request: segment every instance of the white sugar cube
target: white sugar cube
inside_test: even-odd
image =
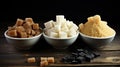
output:
[[[68,36],[71,37],[75,36],[77,33],[77,31],[73,29],[70,29],[68,33]]]
[[[53,26],[54,28],[56,24],[56,22],[52,22]]]
[[[58,38],[58,33],[54,32],[50,32],[50,37],[57,38]]]
[[[71,21],[67,20],[66,23],[68,28],[71,28],[74,23]]]
[[[44,24],[46,28],[52,28],[53,26],[53,20],[49,21],[45,23]]]
[[[66,22],[62,22],[61,27],[65,27],[66,26],[67,28],[67,23]]]
[[[55,25],[54,29],[55,29],[56,32],[59,32],[61,29],[61,25]]]
[[[44,30],[46,35],[50,36],[50,32],[56,32],[55,28],[49,28],[51,29],[45,28]]]
[[[46,35],[47,33],[47,28],[44,28],[44,31]]]
[[[50,36],[50,29],[45,28],[44,31],[46,35]]]
[[[60,29],[62,30],[60,31],[66,32],[66,33],[70,30],[66,27],[64,27]]]
[[[65,32],[60,31],[59,34],[59,38],[67,38],[67,33]]]
[[[66,24],[66,18],[65,20],[64,15],[57,15],[56,18],[56,24],[62,26],[65,22]]]
[[[78,30],[78,26],[75,24],[74,23],[70,29]]]
[[[61,28],[61,32],[62,31],[67,33],[69,30],[66,24],[67,23],[64,23]]]
[[[56,15],[56,22],[59,23],[63,21],[64,19],[64,15]]]

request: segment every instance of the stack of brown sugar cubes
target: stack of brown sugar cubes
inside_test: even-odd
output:
[[[54,57],[40,57],[40,67],[44,67],[49,65],[50,64],[56,63],[55,62],[55,61]],[[28,58],[27,61],[29,63],[33,63],[37,62],[35,57],[30,57],[32,58]]]
[[[25,20],[19,19],[17,19],[16,24],[14,26],[10,27],[8,27],[8,30],[7,35],[12,36],[10,37],[23,38],[27,38],[35,36],[40,34],[41,32],[40,28],[38,23],[34,23],[34,22],[32,18],[25,18]]]

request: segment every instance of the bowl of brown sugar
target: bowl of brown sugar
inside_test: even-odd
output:
[[[39,25],[39,24],[34,22],[32,18],[25,18],[25,20],[20,19],[18,18],[15,24],[15,25],[8,27],[8,30],[5,31],[4,35],[8,43],[9,44],[13,45],[16,49],[25,50],[29,49],[38,42],[42,34],[42,29]]]

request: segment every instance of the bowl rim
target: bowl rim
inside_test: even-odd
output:
[[[85,34],[83,34],[83,33],[79,31],[80,35],[84,37],[96,39],[105,39],[113,37],[115,37],[116,33],[114,30],[115,33],[111,36],[103,37],[97,37],[89,36]]]
[[[61,40],[70,39],[76,37],[78,37],[79,33],[79,31],[76,32],[78,33],[74,36],[65,38],[59,38],[49,37],[49,36],[44,33],[46,32],[43,32],[43,36],[48,38],[53,39]]]
[[[43,32],[40,33],[40,34],[33,37],[27,38],[17,38],[9,36],[6,34],[8,30],[7,29],[4,33],[4,35],[6,38],[19,40],[24,40],[33,39],[41,36]]]

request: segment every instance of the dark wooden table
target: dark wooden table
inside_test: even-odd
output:
[[[4,36],[4,33],[8,26],[10,26],[10,24],[2,23],[4,25],[1,25],[0,34],[0,67],[39,67],[39,61],[40,57],[43,57],[41,56],[47,57],[51,56],[55,57],[55,62],[56,60],[55,64],[50,64],[47,66],[52,67],[58,67],[56,66],[60,67],[65,66],[70,67],[68,66],[72,67],[76,66],[81,67],[79,66],[84,67],[82,66],[87,67],[95,67],[99,66],[102,67],[100,66],[106,67],[104,66],[109,67],[115,67],[120,66],[120,63],[113,63],[107,62],[105,63],[97,61],[94,62],[90,62],[82,64],[64,64],[60,62],[60,59],[64,56],[71,53],[72,51],[73,50],[79,48],[88,48],[85,43],[81,40],[80,35],[78,38],[75,43],[70,46],[66,49],[62,50],[59,50],[55,49],[51,46],[44,40],[43,36],[42,36],[37,44],[36,44],[29,50],[24,51],[16,50],[12,45],[8,44]],[[100,57],[96,58],[96,61],[97,59],[101,59],[105,60],[103,59],[107,57],[112,57],[116,56],[120,57],[120,37],[118,33],[119,32],[118,30],[115,38],[112,43],[109,44],[103,47],[99,50],[96,50],[96,52],[99,52],[100,53]],[[27,63],[27,58],[29,58],[30,57],[35,57],[37,61],[36,63]],[[92,50],[94,51],[95,51],[95,50]]]

